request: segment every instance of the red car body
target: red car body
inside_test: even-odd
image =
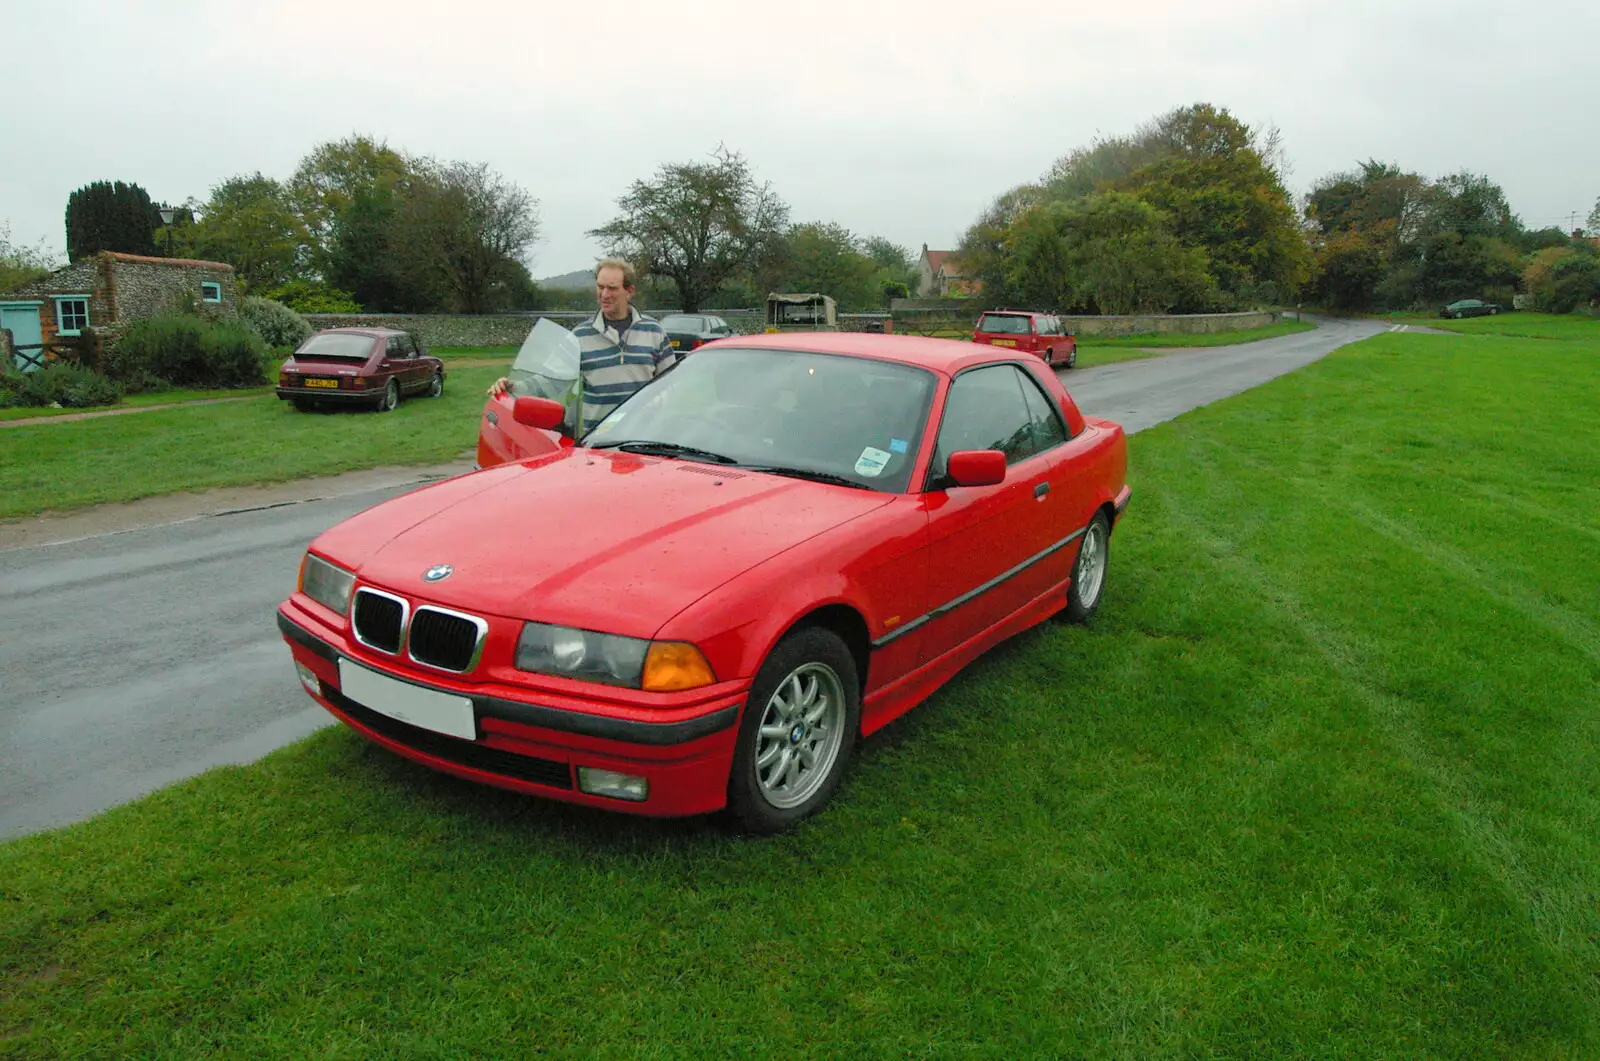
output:
[[[508,462],[525,460],[555,452],[572,444],[572,440],[562,436],[556,431],[516,422],[513,415],[516,394],[509,391],[487,398],[481,414],[476,451],[476,464],[479,469],[491,468]]]
[[[378,328],[340,328],[323,330],[311,335],[281,367],[276,392],[279,399],[291,401],[301,410],[320,404],[359,406],[391,412],[403,396],[423,394],[436,397],[443,393],[445,366],[441,359],[427,354],[407,332]]]
[[[974,342],[1004,347],[1036,355],[1048,364],[1076,367],[1076,338],[1066,331],[1061,318],[1048,314],[1006,310],[985,312],[977,321],[972,338]]]
[[[1128,501],[1125,437],[1117,423],[1084,416],[1051,371],[1035,358],[938,339],[833,333],[750,336],[706,347],[698,358],[726,345],[879,360],[918,367],[934,379],[927,426],[911,449],[906,491],[874,491],[702,463],[571,445],[426,487],[360,513],[314,539],[308,553],[353,574],[354,603],[341,613],[298,590],[278,608],[278,621],[308,692],[341,721],[386,748],[438,770],[487,784],[566,801],[656,816],[695,815],[724,807],[752,682],[780,642],[799,628],[822,627],[848,645],[860,681],[859,734],[870,734],[915,706],[986,649],[1068,607],[1085,532],[1099,525],[1102,544]],[[951,386],[968,371],[1007,363],[1027,374],[1065,427],[1066,440],[1011,464],[995,449],[962,452],[962,468],[993,468],[998,483],[927,489]],[[709,685],[673,692],[654,692],[520,670],[514,665],[521,628],[529,622],[697,647],[714,676]],[[483,623],[476,655],[455,673],[411,657],[421,649],[378,650],[356,636],[353,618],[370,588],[414,620],[460,614]],[[411,725],[348,696],[341,680],[356,668],[469,703],[465,734],[452,736]],[[645,778],[649,796],[634,803],[579,790],[580,767]],[[454,573],[431,581],[445,563]]]

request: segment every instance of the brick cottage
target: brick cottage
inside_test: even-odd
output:
[[[10,332],[10,363],[25,371],[39,367],[47,360],[52,344],[76,337],[89,327],[98,334],[113,333],[132,321],[192,305],[207,317],[232,316],[237,312],[234,267],[221,262],[141,256],[114,252],[100,252],[0,295],[0,328]]]

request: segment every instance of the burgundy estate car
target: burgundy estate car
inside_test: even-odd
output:
[[[431,398],[442,395],[445,376],[444,362],[419,348],[410,333],[382,328],[339,328],[320,331],[307,339],[281,367],[276,392],[280,399],[291,401],[303,412],[321,404],[357,405],[385,412],[395,410],[402,395],[425,394]]]

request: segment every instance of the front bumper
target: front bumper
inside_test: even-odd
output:
[[[315,699],[340,720],[370,740],[416,762],[461,778],[564,801],[658,817],[702,814],[724,807],[738,719],[746,690],[740,686],[680,710],[622,711],[498,685],[486,687],[441,676],[422,676],[385,663],[291,599],[278,610],[277,622],[295,661],[316,675]],[[340,687],[340,658],[422,688],[471,699],[477,738],[468,740],[411,725],[348,698]],[[647,779],[648,797],[636,802],[582,792],[578,786],[577,767],[598,768]]]

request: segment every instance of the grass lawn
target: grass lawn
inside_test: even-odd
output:
[[[125,396],[116,406],[83,408],[52,408],[28,407],[0,408],[0,421],[56,416],[114,408],[140,407],[203,400],[274,395],[275,383],[253,388],[204,390],[196,389],[176,389],[143,393]],[[428,351],[446,360],[477,360],[510,359],[516,354],[518,347],[446,347]],[[279,357],[271,362],[268,373],[269,378],[276,379],[278,370],[284,359]]]
[[[1239,329],[1200,335],[1152,333],[1114,337],[1080,336],[1078,340],[1078,367],[1085,368],[1103,364],[1147,358],[1153,349],[1206,347],[1232,345],[1314,330],[1316,326],[1309,322],[1286,320],[1277,324],[1259,328]],[[933,337],[970,341],[971,331],[946,330],[928,333]]]
[[[76,827],[0,845],[0,1055],[13,1058],[449,1058],[478,1056],[1059,1058],[1589,1058],[1600,1056],[1600,585],[1600,487],[1593,425],[1600,410],[1600,344],[1386,334],[1131,439],[1134,504],[1114,540],[1109,595],[1095,627],[1048,626],[995,649],[919,710],[870,742],[835,804],[793,836],[748,841],[704,820],[657,823],[562,807],[439,778],[332,728],[253,766],[218,770]]]
[[[1094,348],[1124,348],[1211,347],[1244,343],[1315,330],[1316,324],[1299,320],[1283,320],[1276,324],[1257,328],[1237,329],[1204,334],[1152,333],[1116,337],[1084,336],[1079,337],[1080,350]]]
[[[1515,312],[1456,320],[1437,318],[1424,318],[1410,322],[1468,335],[1490,335],[1600,342],[1600,318],[1578,313],[1562,315],[1527,312]]]
[[[509,359],[515,356],[521,347],[513,346],[463,347],[428,347],[427,353],[445,360],[460,359],[482,359],[503,357]]]
[[[280,481],[389,464],[428,464],[451,460],[474,448],[485,389],[500,372],[495,366],[461,367],[449,372],[445,394],[441,399],[411,398],[389,415],[356,410],[302,414],[270,393],[244,401],[163,409],[137,414],[0,430],[0,519],[217,486]]]

